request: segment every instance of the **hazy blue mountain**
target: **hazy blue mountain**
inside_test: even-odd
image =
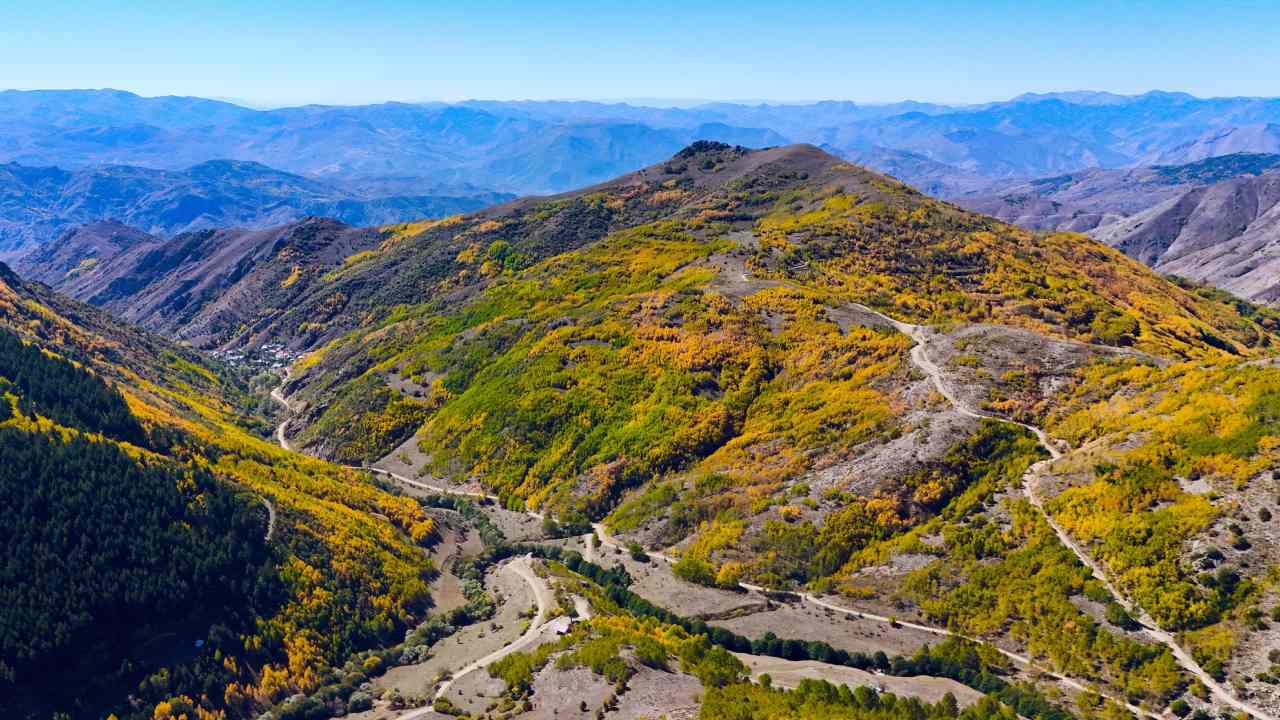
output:
[[[222,158],[256,162],[327,181],[369,187],[390,176],[419,194],[444,182],[461,182],[506,192],[547,193],[596,182],[660,160],[699,138],[776,146],[788,138],[769,129],[732,126],[714,114],[657,122],[657,110],[637,113],[651,125],[594,103],[570,104],[559,113],[547,106],[512,103],[442,105],[394,103],[352,107],[310,106],[261,111],[195,98],[142,98],[117,91],[82,91],[0,92],[0,161],[73,168],[112,163],[174,170]]]
[[[472,191],[457,195],[393,195],[380,197],[361,194],[252,162],[219,160],[202,163],[178,172],[131,166],[103,166],[71,171],[53,167],[33,167],[17,164],[0,164],[0,256],[11,258],[50,241],[73,226],[103,220],[116,220],[151,234],[166,236],[197,229],[232,226],[255,228],[279,225],[310,215],[329,216],[354,225],[377,225],[465,212],[511,198],[505,194]]]
[[[552,193],[600,181],[661,160],[694,140],[707,139],[754,147],[805,141],[946,196],[974,192],[986,181],[997,185],[1095,168],[1126,168],[1160,164],[1175,165],[1231,153],[1280,151],[1280,100],[1269,98],[1198,98],[1182,93],[1154,92],[1133,96],[1083,91],[1023,95],[1008,101],[958,107],[914,102],[874,105],[835,101],[800,104],[710,103],[685,107],[646,107],[627,103],[470,101],[459,103],[389,103],[361,106],[310,106],[261,111],[201,98],[143,98],[115,90],[0,92],[0,161],[71,168],[119,164],[174,170],[221,158],[255,162],[369,194],[425,195],[445,182],[520,194]]]

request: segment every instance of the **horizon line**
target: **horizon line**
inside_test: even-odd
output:
[[[672,98],[650,97],[593,98],[589,97],[501,98],[466,97],[455,99],[387,99],[365,102],[328,102],[280,103],[230,96],[211,96],[180,94],[146,95],[132,90],[110,87],[96,88],[4,88],[0,94],[23,93],[119,93],[146,100],[179,99],[193,99],[217,102],[262,112],[313,107],[351,108],[384,105],[438,105],[455,106],[476,103],[528,104],[578,103],[660,109],[689,109],[720,104],[748,107],[804,107],[828,103],[847,104],[864,107],[885,107],[910,104],[931,105],[955,109],[973,108],[1017,102],[1021,100],[1056,99],[1071,103],[1071,96],[1133,100],[1153,95],[1179,96],[1198,101],[1225,100],[1278,100],[1280,96],[1256,95],[1213,96],[1201,97],[1185,91],[1154,89],[1128,94],[1104,90],[1069,90],[1027,91],[1008,98],[973,102],[962,102],[905,98],[893,100],[858,100],[832,97],[797,100],[782,100],[763,98]]]

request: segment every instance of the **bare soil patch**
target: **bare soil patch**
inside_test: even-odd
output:
[[[486,576],[486,588],[498,601],[496,614],[491,620],[467,626],[432,647],[432,657],[425,662],[393,668],[375,680],[375,686],[399,691],[404,697],[419,696],[432,699],[437,679],[445,672],[451,673],[512,642],[522,634],[525,622],[520,616],[534,606],[534,597],[524,580],[508,567],[509,562],[500,565]]]
[[[443,614],[466,604],[466,598],[463,592],[461,579],[452,572],[452,565],[457,558],[477,554],[484,548],[477,533],[460,524],[456,527],[450,527],[444,531],[442,539],[433,550],[430,557],[441,573],[431,587],[435,613]],[[440,511],[433,511],[434,516],[445,514]]]
[[[420,449],[417,438],[415,434],[371,466],[412,478],[424,478],[426,474],[426,468],[430,460],[430,456]]]
[[[933,634],[905,627],[894,628],[883,622],[858,618],[817,607],[809,603],[775,604],[773,609],[712,623],[749,638],[757,638],[770,631],[781,638],[826,642],[837,649],[871,654],[881,650],[888,655],[911,655],[923,645],[929,643],[936,644],[941,638]]]
[[[747,666],[755,680],[762,674],[769,674],[774,687],[795,688],[803,679],[821,679],[836,685],[865,686],[903,696],[916,697],[927,703],[937,703],[949,692],[953,695],[962,709],[982,699],[982,694],[951,679],[926,676],[901,677],[878,674],[852,668],[813,661],[795,661],[734,653]]]
[[[653,718],[666,716],[670,720],[691,720],[698,715],[703,689],[701,683],[696,677],[687,674],[664,672],[642,666],[628,682],[628,691],[619,697],[616,718]]]
[[[588,668],[556,669],[554,660],[540,670],[534,677],[532,698],[533,710],[520,716],[532,720],[592,720],[596,712],[613,692],[613,686],[607,679],[596,675]],[[585,702],[586,710],[581,710]]]

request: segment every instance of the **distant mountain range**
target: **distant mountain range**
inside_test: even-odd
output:
[[[834,155],[895,176],[927,193],[1028,228],[1089,232],[1164,271],[1212,282],[1254,299],[1274,300],[1269,265],[1258,258],[1272,238],[1266,182],[1234,182],[1280,168],[1280,99],[1196,97],[1159,91],[1136,96],[1083,92],[1023,95],[1006,102],[961,107],[909,102],[871,107],[843,101],[784,106],[713,103],[681,109],[584,102],[391,103],[353,107],[311,106],[263,111],[196,97],[145,98],[114,90],[0,92],[0,172],[0,259],[14,259],[34,248],[43,248],[17,267],[60,286],[72,272],[78,284],[93,282],[80,262],[112,259],[122,241],[148,248],[174,235],[214,228],[287,228],[309,216],[326,216],[350,226],[375,226],[477,210],[513,197],[581,187],[662,161],[699,138],[753,148],[806,141]],[[1236,206],[1204,205],[1222,192],[1255,198]],[[158,307],[185,307],[190,298],[177,291]],[[52,248],[49,243],[82,223],[93,225]],[[1236,183],[1221,191],[1204,190],[1221,182]],[[165,321],[147,325],[173,333]],[[216,323],[211,338],[230,330]]]
[[[371,296],[368,307],[399,304],[404,284],[438,264],[452,262],[447,252],[425,263],[389,270],[377,279],[315,294],[357,261],[387,243],[433,226],[431,221],[362,229],[334,219],[310,216],[265,229],[204,228],[175,234],[151,233],[116,220],[97,221],[67,230],[59,239],[36,248],[13,262],[19,273],[148,328],[205,348],[259,344],[271,338],[288,338],[305,346],[335,331],[332,309],[347,298]],[[1208,282],[1253,300],[1273,303],[1280,298],[1280,269],[1270,259],[1280,234],[1280,155],[1236,154],[1180,165],[1113,170],[1097,169],[1009,185],[999,194],[969,193],[954,201],[962,206],[1032,230],[1085,232],[1160,271]],[[546,250],[578,244],[577,236],[553,225],[530,235],[545,235]],[[481,210],[474,217],[507,218],[536,197]],[[464,201],[478,204],[491,196],[452,197],[455,212]],[[297,207],[281,204],[275,210],[285,217]],[[596,188],[614,187],[632,180],[627,176]],[[310,181],[276,172],[305,188]],[[929,162],[916,158],[917,168]]]
[[[323,215],[356,225],[377,225],[471,211],[490,204],[510,199],[509,195],[462,187],[442,189],[441,194],[372,196],[248,161],[213,160],[181,170],[164,170],[122,165],[107,165],[74,170],[9,163],[0,165],[0,258],[10,259],[51,241],[73,226],[105,220],[116,220],[149,233],[167,236],[193,230],[234,226],[256,228],[280,225],[311,215]]]
[[[183,97],[146,98],[115,90],[0,92],[0,161],[77,168],[113,163],[175,170],[221,158],[251,161],[366,191],[395,186],[395,194],[429,194],[422,189],[463,182],[516,194],[555,192],[596,182],[663,160],[691,141],[701,139],[758,147],[804,141],[886,172],[942,196],[974,191],[982,181],[1038,178],[1089,169],[1184,163],[1235,152],[1280,152],[1280,98],[1197,98],[1181,93],[1155,92],[1134,96],[1078,92],[1020,96],[1009,101],[961,107],[911,102],[871,106],[842,101],[799,105],[749,105],[713,103],[687,108],[658,108],[586,102],[536,102],[390,103],[354,107],[320,106],[256,110],[218,101]]]

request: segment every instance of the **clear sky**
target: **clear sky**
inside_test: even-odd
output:
[[[0,89],[116,87],[146,95],[177,94],[243,99],[263,104],[362,103],[389,100],[628,98],[893,101],[903,99],[960,102],[1006,99],[1023,92],[1081,89],[1134,93],[1151,89],[1182,90],[1201,96],[1280,95],[1280,0],[1237,2],[1096,2],[1089,0],[830,2],[657,0],[412,2],[401,0],[114,1],[4,0],[0,2]]]

